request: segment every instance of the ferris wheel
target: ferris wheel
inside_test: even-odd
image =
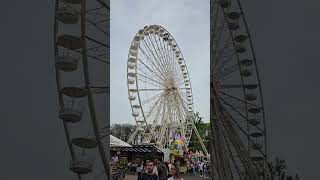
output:
[[[108,78],[109,64],[108,58],[109,56],[109,13],[110,9],[108,0],[94,0],[90,1],[80,0],[56,0],[55,9],[54,40],[55,58],[56,78],[60,109],[58,117],[62,120],[67,141],[71,156],[70,165],[70,169],[79,180],[84,179],[110,179],[109,150],[108,129],[107,125],[109,116],[106,112],[108,104],[107,103],[109,96]]]
[[[244,179],[267,179],[268,174],[267,167],[267,156],[266,127],[262,94],[261,84],[254,51],[246,20],[241,4],[239,0],[211,0],[211,7],[211,91],[213,95],[211,99],[211,120],[213,136],[213,153],[212,157],[214,178],[223,180]]]
[[[192,133],[195,132],[204,149],[207,154],[205,147],[193,122],[193,101],[191,84],[185,60],[179,47],[171,34],[165,29],[158,25],[146,26],[137,33],[131,43],[128,56],[127,67],[127,78],[128,96],[132,111],[132,115],[136,121],[137,127],[128,140],[129,143],[140,143],[138,141],[145,143],[155,143],[158,148],[168,148],[173,139],[178,138],[184,139],[187,145],[189,143]]]

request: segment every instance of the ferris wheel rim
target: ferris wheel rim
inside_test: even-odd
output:
[[[255,66],[254,71],[257,77],[257,87],[259,90],[259,97],[261,102],[261,106],[259,108],[261,111],[263,118],[262,116],[262,121],[264,124],[264,130],[265,136],[266,138],[266,133],[265,116],[263,100],[262,91],[261,82],[259,74],[258,67],[256,61],[255,52],[253,46],[252,40],[249,31],[248,26],[246,22],[246,17],[245,19],[244,13],[242,9],[241,4],[239,0],[236,0],[240,10],[241,14],[240,18],[243,19],[246,32],[246,34],[248,37],[249,43],[253,58],[252,58],[254,62]],[[245,91],[245,85],[247,85],[242,78],[242,77],[239,73],[239,76],[241,76],[241,83],[243,91],[243,99],[246,94]],[[230,29],[228,28],[230,36],[231,36],[233,44],[235,41],[233,36],[232,38],[232,33]],[[220,86],[219,82],[214,81],[215,87],[220,87]],[[217,62],[218,61],[214,61],[214,67]],[[240,58],[238,56],[237,58],[238,62]],[[266,148],[266,139],[264,143],[265,145]],[[240,70],[240,64],[238,64],[239,68]],[[265,149],[265,152],[267,152],[267,149]],[[234,48],[236,47],[234,43]],[[221,101],[219,98],[217,100]],[[266,158],[266,153],[264,155]],[[226,17],[223,18],[227,19]],[[225,12],[222,13],[225,14]]]
[[[54,41],[54,54],[56,62],[55,68],[56,78],[56,82],[60,107],[60,111],[66,107],[67,100],[63,98],[69,96],[63,93],[63,88],[66,88],[68,86],[63,85],[63,73],[61,68],[57,66],[57,59],[64,56],[64,54],[61,56],[60,53],[66,51],[71,51],[74,53],[78,53],[82,61],[82,67],[81,74],[85,78],[83,79],[84,87],[80,87],[72,86],[68,87],[85,91],[85,94],[87,101],[81,103],[86,103],[91,121],[93,133],[95,137],[92,140],[96,141],[98,146],[97,151],[97,158],[101,160],[104,170],[101,169],[108,178],[110,177],[109,165],[107,157],[106,158],[107,153],[104,147],[102,140],[103,138],[99,132],[100,128],[97,122],[96,117],[97,116],[95,107],[94,106],[96,102],[93,98],[93,96],[99,94],[93,91],[96,87],[91,87],[90,84],[91,80],[88,78],[90,77],[89,73],[88,64],[89,58],[94,58],[94,55],[90,56],[87,49],[89,45],[86,44],[90,37],[87,34],[86,29],[90,21],[87,17],[88,12],[86,11],[87,5],[85,1],[78,2],[69,2],[65,1],[57,0],[55,4],[54,35],[53,33]],[[75,49],[65,47],[64,46],[65,50],[60,52],[59,48],[63,47],[58,40],[60,36],[64,35],[68,36],[72,38],[73,36],[72,33],[62,34],[58,32],[61,31],[57,29],[64,24],[68,24],[68,22],[63,22],[58,16],[60,12],[59,12],[63,7],[68,8],[77,13],[78,17],[77,22],[69,23],[70,24],[75,24],[80,27],[80,35],[74,37],[81,39],[81,46],[79,51],[75,51]],[[73,141],[77,137],[71,137],[70,132],[71,127],[67,123],[64,119],[63,124],[69,149],[71,153],[71,160],[74,161],[81,157],[76,157],[76,149]],[[100,3],[104,8],[109,9],[108,5],[103,2],[104,1],[97,0],[96,3]],[[101,90],[98,92],[107,94],[107,90]],[[105,33],[98,27],[96,27],[96,30]],[[104,89],[109,89],[103,85],[103,87],[99,87],[97,88]],[[78,11],[75,10],[81,5],[81,9]],[[77,177],[81,180],[80,172]],[[71,99],[75,99],[80,97],[70,97]],[[96,162],[90,162],[92,166]],[[108,63],[107,61],[103,61],[103,63]],[[77,68],[81,69],[81,66],[77,67]],[[83,148],[90,148],[88,147],[80,147]],[[82,139],[87,140],[86,137]],[[99,61],[98,59],[95,60]]]
[[[214,44],[213,45],[214,52],[213,54],[218,56],[213,56],[213,65],[214,69],[213,72],[220,71],[214,68],[218,68],[219,60],[218,61],[219,47],[222,48],[224,47],[219,46],[219,41],[215,41],[217,35],[220,38],[218,34],[220,28],[222,35],[226,24],[226,31],[230,31],[227,33],[231,37],[231,41],[233,45],[231,45],[233,50],[237,57],[235,58],[238,63],[238,70],[239,68],[238,76],[240,76],[241,81],[237,83],[242,90],[241,97],[244,101],[245,105],[246,121],[251,116],[247,116],[250,111],[251,110],[247,108],[251,106],[251,105],[247,99],[248,91],[246,90],[246,86],[249,87],[248,80],[244,81],[242,75],[240,71],[241,68],[240,63],[240,59],[236,51],[235,40],[233,36],[241,33],[247,35],[249,43],[250,50],[247,56],[251,57],[254,64],[253,69],[252,67],[254,73],[254,77],[256,77],[254,84],[257,84],[256,88],[257,92],[254,92],[259,96],[257,96],[259,108],[253,110],[259,111],[257,110],[259,109],[261,123],[262,123],[261,127],[259,131],[263,132],[263,137],[260,141],[263,145],[263,150],[261,151],[259,150],[264,159],[263,158],[264,165],[266,165],[267,157],[267,149],[266,122],[264,108],[262,92],[261,82],[257,64],[256,61],[255,53],[248,26],[246,19],[239,0],[236,0],[236,5],[232,7],[230,4],[235,1],[225,0],[221,1],[214,1],[212,5],[213,5],[214,11],[215,25],[212,31],[214,34],[212,35]],[[219,82],[220,78],[224,77],[221,75],[223,77],[216,76],[213,79],[213,89],[216,93],[213,94],[216,102],[218,102],[215,106],[219,106],[222,111],[228,112],[232,108],[226,108],[227,103],[221,101],[228,98],[222,98],[221,95],[223,91],[219,92],[219,88],[222,89],[222,86],[227,85]],[[233,12],[240,13],[239,21],[234,21],[238,23],[238,27],[234,26],[232,32],[228,19],[227,15]],[[240,27],[240,19],[243,23],[242,24],[244,28],[245,32],[241,31]],[[225,112],[219,112],[219,110],[215,110],[218,112],[218,119]],[[252,139],[248,136],[248,144],[250,144]],[[264,173],[267,173],[266,167],[264,167]],[[219,18],[219,11],[222,11],[221,15]],[[247,146],[250,153],[251,147]],[[222,27],[217,25],[217,24],[221,25],[223,23]],[[220,82],[224,82],[223,78]],[[253,134],[257,136],[261,134]],[[227,53],[228,52],[224,52],[220,54]],[[256,98],[250,97],[254,100]],[[254,163],[255,167],[257,165]],[[242,39],[238,39],[239,41]],[[228,45],[225,41],[226,45]],[[233,105],[228,104],[231,106]]]

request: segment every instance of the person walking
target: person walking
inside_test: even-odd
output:
[[[191,164],[192,172],[192,173],[195,177],[196,173],[196,165],[193,161]]]
[[[142,174],[141,179],[142,180],[158,180],[158,178],[159,178],[157,174],[154,173],[155,164],[154,161],[150,160],[148,160],[145,162],[146,168],[146,169],[144,173]]]
[[[204,163],[201,161],[199,165],[199,168],[200,176],[203,177],[203,171]]]
[[[136,171],[138,175],[138,179],[136,180],[141,180],[142,173],[144,168],[142,163],[140,161],[137,166],[137,167]]]
[[[159,176],[159,180],[167,180],[168,176],[168,170],[165,164],[166,163],[164,163],[160,160],[157,166],[158,176]]]
[[[170,169],[170,173],[171,177],[170,177],[166,180],[184,180],[180,175],[178,166],[176,164],[172,164]]]
[[[207,163],[204,163],[203,168],[203,172],[205,173],[203,173],[205,178],[209,176],[208,175]]]

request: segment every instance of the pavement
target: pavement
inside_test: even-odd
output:
[[[205,180],[209,178],[203,178],[199,176],[187,175],[186,175],[181,176],[185,179],[183,180]],[[126,175],[125,179],[123,180],[137,180],[137,176],[135,175]]]

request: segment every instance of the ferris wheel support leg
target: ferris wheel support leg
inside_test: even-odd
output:
[[[132,143],[136,137],[138,133],[138,129],[139,128],[135,129],[136,130],[132,133],[127,142],[128,144],[132,144]]]
[[[196,136],[199,141],[202,148],[206,156],[208,155],[208,152],[206,147],[197,129],[194,123],[192,123],[193,131],[194,131]]]

